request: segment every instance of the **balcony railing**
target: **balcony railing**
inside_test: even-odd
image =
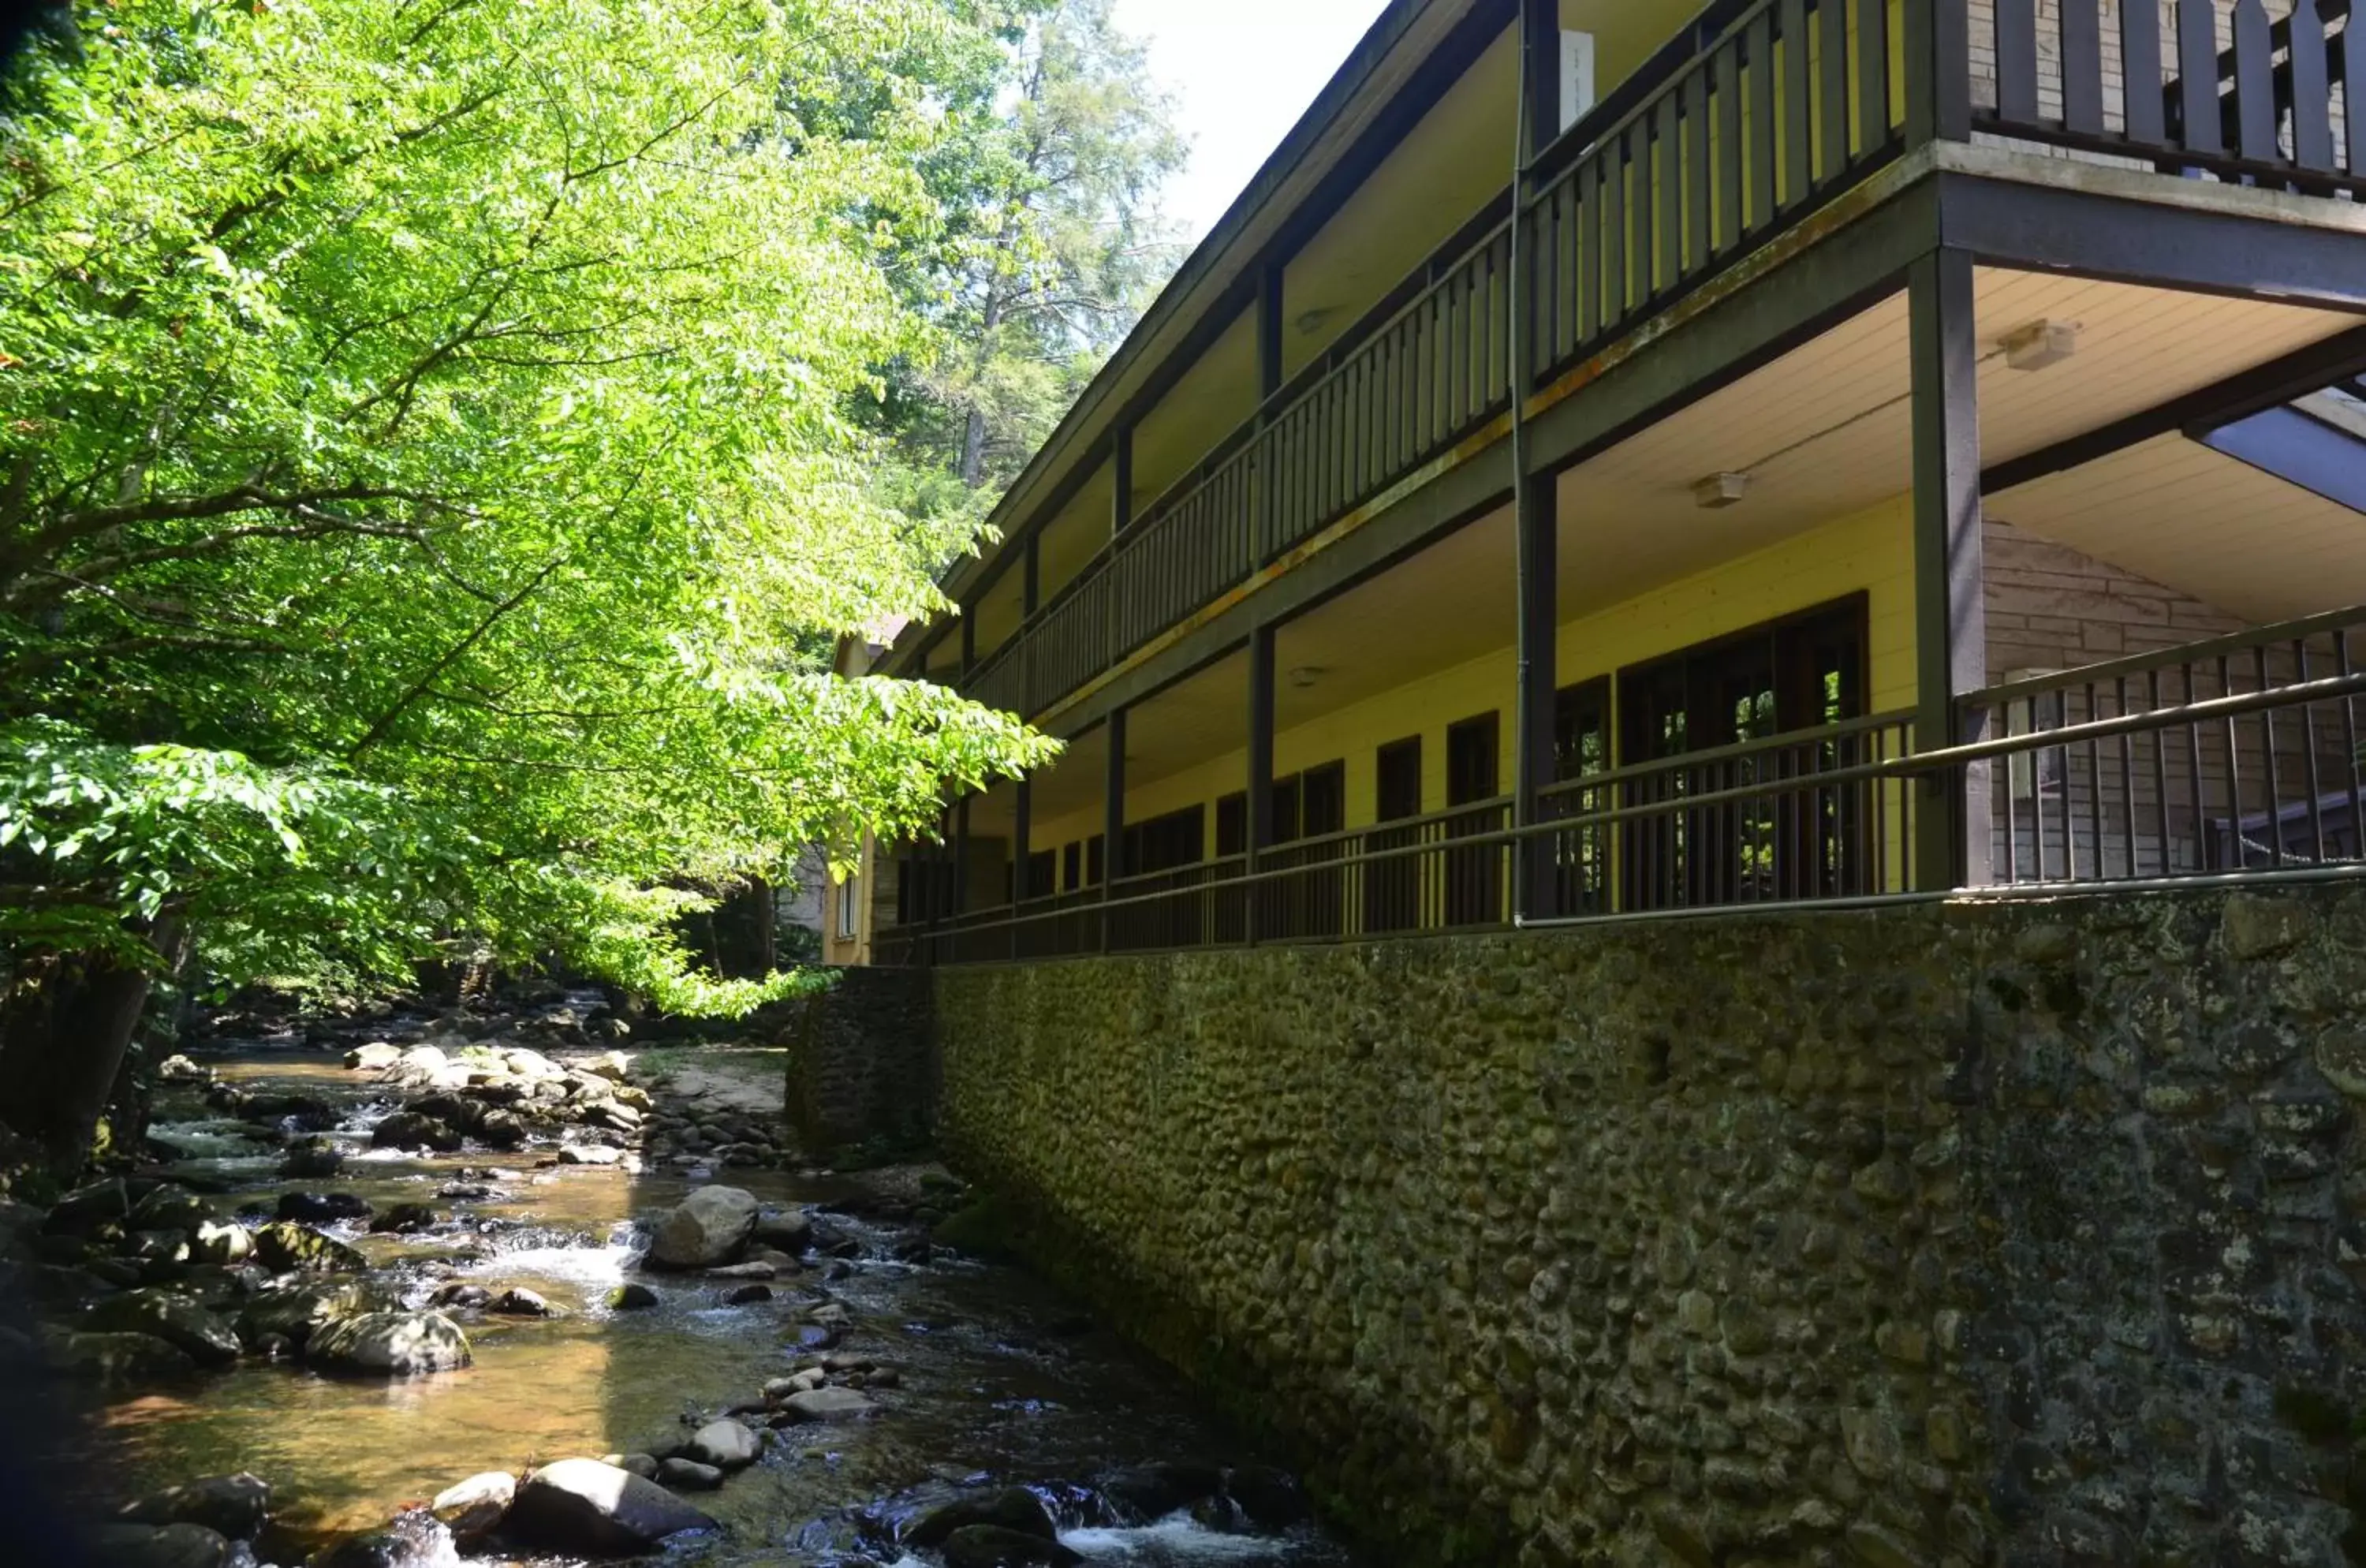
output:
[[[2270,21],[2260,0],[1718,0],[1532,167],[1521,257],[1532,390],[1584,362],[1857,184],[1906,149],[1915,107],[1941,96],[1972,104],[1969,130],[2191,177],[2355,198],[2366,190],[2366,98],[2348,87],[2366,71],[2366,40],[2347,0],[2301,0],[2290,17]],[[1502,417],[1512,397],[1513,231],[1504,196],[1152,504],[963,682],[977,699],[1031,716],[1043,712]],[[1915,62],[1925,38],[1968,37],[1950,83]]]
[[[1859,903],[1926,895],[1934,889],[2044,892],[2284,875],[2366,874],[2366,608],[1989,688],[1959,701],[1955,743],[1918,750],[1911,716],[1887,714],[1596,772],[1542,791],[1536,820],[1515,828],[1509,797],[1364,827],[888,933],[882,961],[968,963],[1287,942],[1356,940],[1501,928],[1514,921],[1515,876],[1539,879],[1526,905],[1578,919],[1642,918],[1700,910]],[[1949,836],[1985,848],[1967,869],[1923,865],[1921,823],[1933,810],[1981,828]]]

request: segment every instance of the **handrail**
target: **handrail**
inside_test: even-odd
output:
[[[1909,723],[1916,716],[1912,709],[1900,709],[1781,733],[1776,735],[1601,771],[1554,783],[1539,790],[1540,795],[1552,796],[1608,787],[1667,772],[1673,768],[1705,766],[1808,745],[1824,744]]]
[[[2324,633],[2349,630],[2366,632],[2366,604],[2335,611],[2195,642],[1989,686],[1957,698],[1959,705],[2000,705],[2056,690],[2118,680],[2129,676],[2214,660],[2222,656],[2297,643]]]

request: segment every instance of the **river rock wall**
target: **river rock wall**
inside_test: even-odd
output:
[[[1342,1518],[1404,1563],[2333,1564],[2359,1559],[2360,1379],[2366,1196],[2366,891],[2318,889],[1725,918],[1542,933],[955,969],[935,976],[943,1138],[957,1164],[1001,1191],[1033,1257],[1285,1446]]]
[[[806,1151],[830,1159],[863,1148],[893,1151],[926,1141],[934,1111],[934,1044],[929,973],[923,970],[861,967],[833,970],[829,987],[798,1002],[779,1038],[789,1048],[783,1103]]]

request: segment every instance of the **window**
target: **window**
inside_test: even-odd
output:
[[[1061,886],[1063,890],[1073,892],[1085,886],[1082,865],[1082,840],[1069,842],[1062,852],[1063,870]]]
[[[1556,696],[1554,733],[1554,784],[1569,784],[1607,772],[1611,766],[1610,680],[1602,677],[1560,690]],[[1555,908],[1562,914],[1598,913],[1606,909],[1610,860],[1610,824],[1594,820],[1554,835],[1551,874],[1557,880]],[[1597,787],[1565,791],[1548,797],[1547,815],[1591,818],[1608,809],[1610,790]]]
[[[1447,732],[1448,818],[1445,834],[1449,840],[1474,837],[1498,831],[1509,825],[1501,804],[1488,805],[1499,795],[1501,738],[1499,714],[1492,710],[1450,726]],[[1493,845],[1450,851],[1446,860],[1446,923],[1449,926],[1496,924],[1504,919],[1502,851]]]
[[[838,935],[842,939],[852,939],[859,935],[859,877],[850,874],[839,882],[838,888]]]
[[[1420,876],[1422,857],[1407,854],[1369,863],[1365,871],[1365,929],[1372,932],[1407,931],[1420,925]],[[1376,817],[1382,825],[1418,817],[1422,812],[1421,738],[1415,735],[1380,747],[1376,754]],[[1419,842],[1419,829],[1378,827],[1366,839],[1373,851],[1410,848]]]
[[[1622,671],[1618,688],[1620,761],[1630,766],[1713,751],[1859,717],[1865,708],[1866,598],[1860,594]],[[1646,908],[1791,898],[1848,892],[1867,860],[1858,840],[1868,817],[1861,785],[1827,791],[1784,790],[1699,809],[1659,811],[1628,822],[1621,836],[1628,908]],[[1693,795],[1731,795],[1758,783],[1831,770],[1854,761],[1845,740],[1807,740],[1798,745],[1662,770],[1624,785],[1622,805],[1652,807]]]

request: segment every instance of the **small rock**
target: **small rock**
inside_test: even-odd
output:
[[[253,1233],[255,1257],[262,1266],[275,1272],[359,1272],[367,1269],[367,1259],[355,1249],[308,1227],[282,1222],[261,1226]]]
[[[711,1422],[695,1431],[684,1450],[686,1456],[702,1463],[729,1472],[754,1463],[761,1452],[761,1440],[754,1431],[738,1422],[727,1419]]]
[[[654,1291],[646,1285],[636,1282],[629,1282],[613,1288],[606,1295],[606,1303],[611,1310],[619,1311],[642,1310],[659,1305],[659,1298]]]
[[[659,1462],[655,1478],[660,1485],[673,1491],[703,1491],[718,1489],[723,1483],[726,1475],[720,1468],[675,1456]]]
[[[191,1239],[190,1257],[192,1261],[227,1267],[244,1263],[254,1251],[253,1238],[245,1227],[237,1224],[207,1222],[197,1228]]]
[[[748,1284],[728,1292],[722,1298],[725,1306],[734,1306],[759,1303],[771,1301],[774,1293],[769,1286],[761,1284]]]
[[[344,1061],[348,1069],[373,1072],[383,1071],[401,1061],[403,1055],[401,1049],[389,1043],[380,1042],[362,1044],[346,1053]]]
[[[412,1150],[426,1149],[437,1152],[457,1152],[463,1145],[463,1135],[448,1124],[415,1111],[399,1111],[383,1118],[372,1131],[372,1145]]]
[[[1223,1473],[1215,1466],[1192,1463],[1153,1463],[1118,1472],[1102,1479],[1098,1489],[1127,1517],[1136,1523],[1150,1523],[1222,1491]]]
[[[316,1135],[301,1138],[288,1145],[277,1168],[280,1176],[296,1179],[323,1179],[336,1176],[342,1169],[344,1160],[344,1153],[331,1139]]]
[[[463,1541],[488,1533],[501,1522],[515,1497],[516,1479],[506,1472],[484,1472],[463,1481],[437,1495],[429,1506],[433,1515]]]
[[[464,1280],[451,1280],[438,1285],[430,1294],[429,1304],[436,1308],[480,1309],[490,1305],[494,1298],[490,1290],[479,1283]]]
[[[801,1211],[789,1211],[760,1216],[750,1237],[755,1244],[778,1249],[793,1256],[802,1254],[812,1242],[813,1223],[810,1215]]]
[[[2297,944],[2307,933],[2310,917],[2305,906],[2291,899],[2249,893],[2237,893],[2228,899],[2222,917],[2222,934],[2227,953],[2236,960],[2250,961],[2271,957]]]
[[[646,1479],[655,1479],[660,1463],[654,1456],[644,1453],[626,1453],[608,1456],[601,1461]]]
[[[618,1164],[624,1157],[622,1150],[601,1145],[570,1144],[561,1148],[557,1157],[561,1165],[612,1166]]]
[[[440,1222],[440,1216],[433,1207],[422,1203],[408,1202],[395,1204],[374,1217],[367,1227],[372,1234],[415,1233],[431,1229]]]
[[[534,1291],[521,1287],[510,1287],[490,1301],[488,1310],[495,1314],[508,1315],[545,1317],[552,1315],[552,1309],[546,1298]]]
[[[876,1408],[873,1402],[859,1392],[842,1388],[818,1387],[792,1394],[781,1403],[783,1414],[787,1419],[816,1422],[833,1422],[859,1418]]]
[[[276,1216],[283,1221],[313,1223],[354,1219],[366,1220],[374,1213],[373,1206],[359,1196],[348,1193],[287,1192],[279,1197]]]
[[[208,1080],[211,1076],[208,1071],[185,1055],[174,1055],[164,1059],[157,1067],[157,1077],[161,1082],[171,1084],[202,1083]]]

